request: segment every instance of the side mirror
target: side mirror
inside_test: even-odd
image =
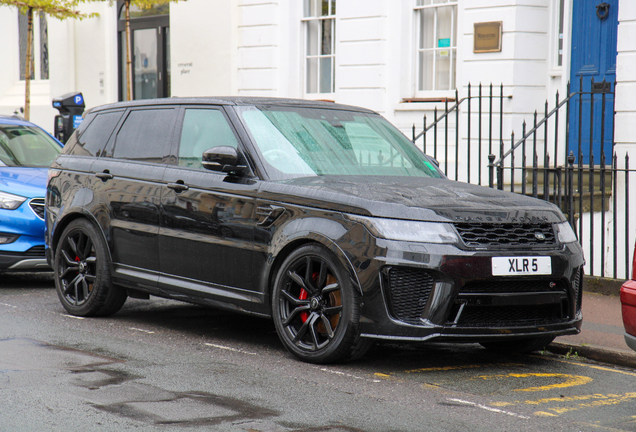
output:
[[[202,163],[203,167],[209,170],[222,172],[226,173],[241,174],[247,169],[247,166],[239,164],[241,158],[237,149],[229,146],[220,146],[207,149],[202,156]]]

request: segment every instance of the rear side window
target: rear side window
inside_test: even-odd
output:
[[[116,111],[97,114],[92,121],[89,119],[84,120],[78,131],[79,136],[77,144],[72,147],[69,151],[76,155],[99,156],[102,151],[106,146],[113,132],[124,111]],[[85,123],[88,123],[85,131],[81,130]]]
[[[176,109],[148,109],[144,110],[135,110],[131,111],[118,133],[113,154],[113,158],[138,160],[147,162],[162,163],[170,153],[170,147],[176,113]]]

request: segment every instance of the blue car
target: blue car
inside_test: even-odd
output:
[[[0,272],[9,271],[51,271],[45,259],[44,220],[45,196],[48,168],[51,163],[63,149],[63,145],[41,128],[17,116],[0,116]]]

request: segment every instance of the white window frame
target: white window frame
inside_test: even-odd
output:
[[[564,76],[569,76],[569,64],[571,44],[571,16],[572,4],[571,0],[563,0],[563,7],[561,11],[560,0],[555,0],[551,10],[551,23],[549,63],[550,68],[549,73],[551,77]],[[560,35],[559,28],[562,25],[562,32]],[[558,49],[561,44],[561,50]],[[559,65],[559,56],[561,61]]]
[[[336,68],[336,15],[332,10],[332,3],[329,1],[329,15],[316,17],[310,16],[304,16],[305,12],[303,9],[303,17],[301,20],[303,23],[303,59],[304,63],[302,68],[303,74],[303,78],[302,82],[303,88],[303,93],[307,98],[316,99],[333,99],[335,94]],[[310,55],[308,49],[309,34],[311,22],[327,21],[330,20],[332,25],[331,32],[331,45],[330,50],[331,54],[320,54],[320,34],[316,39],[319,45],[316,49],[317,55]],[[321,72],[320,64],[318,67],[315,84],[318,92],[310,93],[309,88],[308,64],[310,59],[315,59],[319,62],[325,58],[331,58],[331,91],[327,93],[320,92]]]
[[[458,0],[451,0],[444,3],[435,3],[427,5],[413,5],[414,15],[414,75],[413,84],[414,94],[416,98],[424,98],[429,99],[453,97],[457,86],[457,65],[458,61],[457,52],[457,46]],[[424,52],[440,52],[442,51],[450,51],[450,57],[449,80],[452,88],[446,89],[438,89],[420,90],[419,86],[421,75],[420,64],[420,55]],[[433,35],[437,35],[437,11],[442,7],[447,8],[451,8],[453,15],[451,21],[451,41],[449,47],[420,48],[420,42],[422,38],[421,11],[432,9],[436,11]],[[437,56],[433,56],[433,78],[436,73],[436,66]]]

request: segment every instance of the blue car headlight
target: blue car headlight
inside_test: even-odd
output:
[[[27,200],[27,198],[20,196],[4,192],[0,192],[0,209],[14,210],[18,208],[23,203]]]
[[[369,217],[365,217],[354,215],[346,215],[350,219],[362,223],[374,236],[386,239],[417,242],[441,244],[455,244],[459,242],[458,236],[452,224],[445,223],[404,220]]]

